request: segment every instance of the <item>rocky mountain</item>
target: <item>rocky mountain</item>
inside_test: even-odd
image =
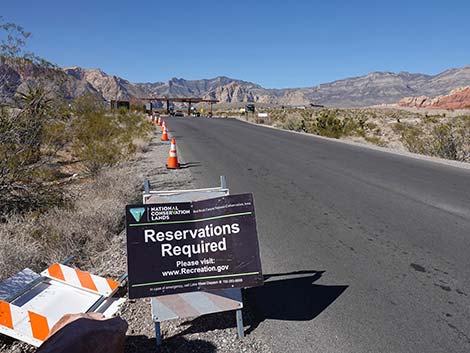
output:
[[[26,92],[28,87],[39,83],[46,88],[46,90],[57,96],[61,96],[67,99],[72,99],[78,96],[86,94],[92,94],[100,96],[99,92],[96,90],[92,84],[85,80],[81,81],[73,78],[63,71],[58,69],[43,67],[26,62],[17,60],[13,61],[5,59],[0,59],[0,104],[13,104],[16,92]]]
[[[374,72],[361,76],[349,78],[306,88],[276,89],[267,89],[255,83],[220,76],[212,79],[190,80],[173,78],[166,82],[133,83],[120,77],[107,74],[99,69],[85,69],[77,66],[64,68],[60,70],[44,70],[36,67],[20,70],[0,61],[0,98],[3,96],[11,100],[16,91],[23,88],[30,82],[42,81],[68,99],[87,93],[95,94],[108,101],[115,99],[127,99],[147,97],[202,97],[208,99],[216,99],[223,103],[255,102],[271,105],[307,105],[311,103],[342,107],[355,107],[394,103],[404,97],[426,96],[432,98],[446,94],[456,88],[470,85],[470,67],[448,70],[437,75],[414,74],[405,72],[396,73],[390,72]]]
[[[143,97],[147,92],[139,87],[139,86],[117,76],[109,75],[98,69],[85,69],[75,66],[73,67],[67,67],[62,69],[67,75],[80,82],[84,85],[87,84],[91,85],[96,91],[100,93],[103,98],[108,101],[115,100],[123,100],[135,97]]]
[[[150,96],[170,97],[174,96],[187,97],[203,97],[206,99],[217,99],[224,103],[241,102],[267,102],[275,99],[266,96],[273,96],[270,92],[259,85],[249,82],[237,80],[222,76],[213,79],[189,80],[174,78],[165,83],[161,82],[154,83],[136,84],[139,87],[147,90]]]
[[[395,103],[403,97],[424,95],[433,98],[447,93],[453,89],[464,86],[470,85],[470,67],[448,70],[435,76],[422,74],[382,72],[375,72],[365,75],[336,81],[305,88],[279,89],[267,89],[255,83],[233,79],[223,76],[211,79],[189,80],[173,78],[166,82],[144,83],[132,83],[116,76],[107,75],[100,70],[88,70],[75,67],[63,69],[70,75],[89,83],[108,100],[135,97],[153,96],[170,97],[202,97],[206,99],[216,99],[223,103],[251,102],[276,105],[307,105],[311,103],[343,107],[349,106],[353,107]]]
[[[389,72],[375,72],[365,75],[324,84],[311,88],[307,88],[306,97],[311,100],[322,104],[336,106],[363,106],[381,104],[389,104],[394,103],[403,97],[424,95],[433,98],[437,96],[446,94],[453,89],[470,84],[470,66],[464,68],[448,70],[435,76],[422,74],[413,74],[406,72],[395,73]]]
[[[412,97],[406,97],[398,101],[398,106],[409,107],[425,108],[440,109],[470,109],[470,86],[458,88],[451,91],[449,94],[440,96],[434,98],[430,98],[426,96]]]
[[[430,79],[431,76],[420,74],[412,74],[405,72],[396,73],[388,72],[373,72],[366,75],[336,81],[329,83],[323,84],[307,89],[306,97],[311,100],[325,105],[340,106],[363,106],[387,103],[393,103],[405,96],[415,95],[424,86],[426,81]]]

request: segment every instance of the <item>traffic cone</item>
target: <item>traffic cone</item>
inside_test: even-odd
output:
[[[171,143],[169,155],[166,167],[169,169],[179,169],[179,165],[180,166],[178,162],[176,148],[176,140],[177,139],[173,138],[171,139]]]
[[[161,118],[159,115],[157,122],[157,125],[160,126],[162,125]]]
[[[169,140],[168,135],[168,130],[165,124],[164,129],[164,131],[163,129],[161,140],[163,141],[167,141]]]
[[[166,122],[164,121],[162,121],[161,127],[163,128],[161,129],[163,134],[164,131],[166,126]]]

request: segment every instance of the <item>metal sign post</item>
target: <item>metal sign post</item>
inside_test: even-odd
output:
[[[197,291],[155,296],[151,298],[152,314],[152,318],[155,323],[156,343],[157,347],[162,344],[162,340],[160,323],[163,321],[181,318],[198,316],[211,313],[235,310],[236,312],[237,333],[239,338],[244,337],[244,331],[242,311],[243,305],[241,290],[240,288],[226,288],[217,290]],[[151,191],[149,181],[144,182],[143,204],[155,204],[196,201],[213,199],[230,195],[229,194],[225,177],[221,176],[220,180],[221,184],[220,187],[190,190],[160,191]]]

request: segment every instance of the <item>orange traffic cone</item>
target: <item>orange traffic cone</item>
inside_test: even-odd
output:
[[[161,129],[163,134],[164,131],[166,126],[166,122],[164,121],[162,121],[161,127],[163,128]]]
[[[179,165],[180,166],[178,162],[176,148],[176,140],[177,139],[173,138],[171,140],[171,145],[168,159],[166,167],[169,169],[179,169]]]
[[[167,141],[169,140],[168,135],[168,130],[165,124],[164,129],[164,131],[163,129],[161,140],[163,141]]]
[[[157,125],[160,126],[162,125],[161,118],[159,115],[157,122]]]

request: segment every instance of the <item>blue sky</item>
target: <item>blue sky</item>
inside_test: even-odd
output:
[[[271,88],[312,86],[321,83],[374,71],[404,71],[434,74],[450,68],[470,65],[470,1],[398,0],[392,1],[286,0],[255,1],[235,0],[169,1],[147,0],[143,1],[93,0],[70,1],[64,0],[5,0],[0,13],[5,20],[20,24],[33,34],[28,46],[31,51],[61,66],[77,65],[88,68],[99,68],[134,82],[165,81],[172,77],[191,79],[209,78],[221,75],[252,81]]]

